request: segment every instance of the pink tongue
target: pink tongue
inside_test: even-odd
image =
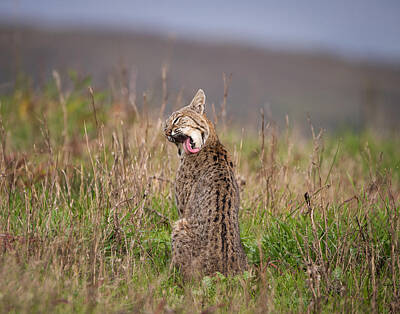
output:
[[[190,142],[190,138],[188,137],[184,142],[183,144],[184,148],[187,153],[193,153],[191,154],[197,153],[201,150],[198,148],[192,148]]]

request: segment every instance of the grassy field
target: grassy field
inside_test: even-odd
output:
[[[400,312],[400,217],[400,137],[382,138],[370,132],[359,134],[345,132],[335,135],[324,134],[310,125],[309,138],[300,137],[290,123],[282,130],[267,122],[257,135],[244,128],[242,132],[233,130],[219,122],[220,138],[233,155],[241,188],[240,226],[243,243],[251,266],[250,270],[239,276],[227,278],[220,274],[185,283],[177,270],[170,270],[171,246],[170,242],[171,226],[177,217],[172,189],[177,163],[175,147],[166,141],[162,133],[162,105],[147,106],[146,98],[138,100],[139,107],[131,97],[112,97],[106,92],[94,92],[93,99],[88,91],[89,80],[72,75],[68,82],[73,85],[71,92],[66,93],[62,82],[56,72],[53,81],[34,92],[26,79],[19,80],[12,92],[0,96],[0,312],[22,313],[95,312],[101,313],[244,312]]]

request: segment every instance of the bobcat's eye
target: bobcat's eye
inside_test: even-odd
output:
[[[181,117],[176,117],[178,118],[175,118],[172,124],[176,124],[177,122],[180,118]]]

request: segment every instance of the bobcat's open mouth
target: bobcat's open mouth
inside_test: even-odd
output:
[[[178,143],[182,143],[184,149],[187,154],[194,154],[199,152],[201,148],[197,148],[195,143],[191,137],[183,134],[182,133],[178,133],[173,136],[167,136],[168,140],[178,145]]]
[[[186,153],[191,154],[197,153],[201,150],[200,149],[195,147],[195,143],[193,141],[191,137],[187,137],[185,141],[183,142],[183,146]]]

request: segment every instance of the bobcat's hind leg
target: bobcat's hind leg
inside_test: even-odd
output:
[[[189,221],[185,217],[175,222],[172,232],[172,258],[171,267],[174,266],[178,267],[182,271],[185,276],[189,275],[195,271],[193,268],[193,263],[198,255],[199,254],[198,249],[196,243],[198,240],[196,236],[195,230],[195,226]]]

